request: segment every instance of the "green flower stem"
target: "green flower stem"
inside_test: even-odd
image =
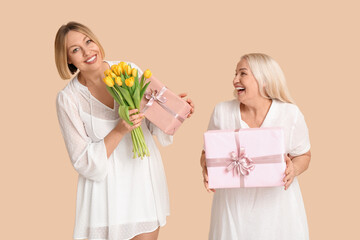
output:
[[[133,153],[133,158],[136,158],[137,148],[137,144],[136,146],[134,139],[135,141],[134,137],[135,137],[133,133],[134,132],[131,132],[131,136],[133,144],[133,150],[132,150],[134,154]]]
[[[141,150],[142,157],[146,156],[146,154],[144,150],[144,144],[143,146],[144,140],[141,135],[141,128],[138,128],[137,131],[137,135],[138,137]]]
[[[131,131],[134,133],[134,137],[136,145],[138,146],[137,150],[138,154],[139,155],[137,156],[142,158],[143,156],[141,147],[138,136],[137,132],[137,128]]]
[[[142,143],[142,147],[145,155],[148,156],[149,156],[149,151],[146,144],[144,139],[144,135],[142,130],[140,127],[139,132],[141,135]]]
[[[133,146],[135,158],[138,157],[139,147],[137,143],[136,134],[133,129],[131,132],[131,133],[133,137]]]
[[[145,143],[144,136],[141,128],[139,128],[138,131],[138,138],[139,136],[141,146],[142,152],[144,156],[149,156],[148,153],[149,152],[147,147]]]
[[[144,139],[141,133],[141,131],[142,131],[140,127],[136,129],[137,131],[137,137],[139,141],[140,147],[142,154],[142,156],[146,156],[146,151],[144,143]]]

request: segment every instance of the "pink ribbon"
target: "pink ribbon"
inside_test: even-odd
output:
[[[184,122],[185,120],[183,117],[169,109],[165,104],[167,100],[163,95],[167,88],[164,86],[160,91],[156,90],[150,89],[150,92],[146,92],[145,94],[145,98],[149,100],[148,101],[141,112],[143,112],[144,113],[149,107],[153,105],[154,102],[156,102],[165,110],[172,115],[181,122]]]
[[[166,87],[163,87],[160,91],[156,90],[150,89],[150,92],[145,93],[145,98],[149,100],[147,104],[146,103],[146,107],[150,107],[154,102],[155,101],[156,101],[163,104],[167,101],[166,97],[162,96],[166,90]]]
[[[249,175],[250,171],[254,170],[255,166],[254,167],[254,163],[251,158],[247,157],[246,153],[245,155],[245,150],[244,148],[240,148],[240,152],[238,155],[235,151],[231,152],[231,163],[226,167],[227,171],[232,171],[238,175],[242,175],[245,176]]]

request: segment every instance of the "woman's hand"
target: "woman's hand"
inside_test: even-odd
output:
[[[194,112],[194,105],[191,99],[189,98],[187,98],[186,101],[191,107],[190,113],[188,114],[187,118],[190,118],[191,116]],[[182,93],[178,95],[180,96],[178,97],[183,98],[187,96],[187,93]]]
[[[285,177],[283,180],[285,184],[285,190],[287,190],[295,177],[301,174],[306,170],[308,169],[311,158],[311,154],[310,149],[309,151],[301,155],[297,156],[285,155],[285,159],[287,167],[286,168],[285,173]]]
[[[134,129],[140,126],[143,118],[144,118],[144,114],[142,113],[138,113],[138,110],[136,109],[131,109],[133,110],[129,110],[129,119],[133,124],[132,126],[125,121],[126,120],[120,119],[120,120],[115,128],[116,130],[124,135],[129,132],[130,132]]]
[[[203,149],[200,160],[200,164],[202,168],[203,179],[204,185],[207,191],[210,192],[210,191],[215,192],[215,189],[210,189],[208,186],[208,176],[205,157],[205,152]]]
[[[125,120],[121,119],[115,127],[104,139],[105,147],[106,145],[107,157],[109,158],[123,137],[132,130],[140,126],[143,118],[144,118],[144,114],[140,113],[141,114],[137,114],[138,110],[136,109],[132,109],[134,110],[129,110],[129,118],[130,120],[133,124],[133,126],[129,125]]]
[[[284,179],[283,180],[285,184],[284,185],[284,189],[287,190],[292,182],[293,182],[295,175],[296,177],[294,165],[292,161],[288,155],[285,155],[286,166],[285,175]]]

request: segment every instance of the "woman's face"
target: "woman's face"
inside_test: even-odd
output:
[[[239,101],[245,104],[251,101],[255,100],[259,97],[261,97],[259,90],[258,82],[256,80],[252,73],[246,60],[245,59],[241,59],[241,60],[237,65],[235,72],[235,77],[233,81],[234,89],[235,87],[235,92]]]
[[[93,71],[101,67],[102,62],[102,58],[100,50],[98,46],[87,36],[82,33],[75,31],[69,31],[67,35],[67,46],[68,64],[72,64],[76,67],[81,71]]]

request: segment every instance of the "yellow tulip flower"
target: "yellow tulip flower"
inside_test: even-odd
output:
[[[124,62],[120,62],[118,65],[122,68],[124,64],[127,64]]]
[[[127,66],[128,66],[125,62],[122,66],[122,72],[124,75],[125,71],[127,71]]]
[[[121,86],[122,84],[121,77],[116,77],[115,81],[117,85]]]
[[[105,76],[107,77],[103,78],[104,83],[109,87],[113,87],[114,86],[114,82],[112,78],[109,76]]]
[[[132,70],[130,66],[127,66],[126,70],[128,75],[130,76],[132,72]]]
[[[135,68],[133,68],[131,74],[133,77],[136,77],[137,73],[137,69]]]
[[[118,65],[113,65],[112,68],[114,69],[112,69],[114,73],[118,76],[122,75],[121,74],[121,67]]]
[[[152,72],[148,69],[144,72],[144,77],[147,79],[151,77],[152,76]]]
[[[117,65],[121,68],[119,69],[122,73],[123,75],[124,73],[124,69],[123,71],[124,65],[125,64],[127,64],[125,62],[121,62]]]
[[[116,75],[114,72],[111,72],[109,76],[113,78],[114,79],[116,79],[117,76]]]
[[[108,70],[105,70],[104,74],[106,75],[104,76],[109,76],[111,74],[111,70],[110,69],[106,69]]]
[[[129,87],[132,87],[134,84],[134,77],[131,77],[125,80],[125,84]]]

